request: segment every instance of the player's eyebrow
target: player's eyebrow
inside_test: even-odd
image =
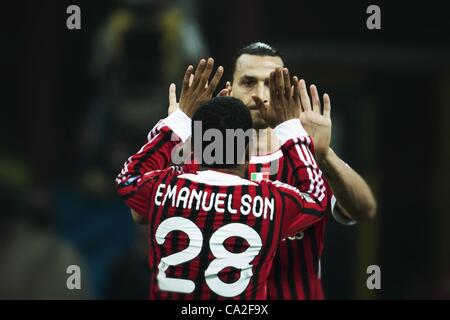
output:
[[[257,78],[253,76],[248,75],[244,75],[240,77],[240,80],[246,80],[253,81],[257,81]]]

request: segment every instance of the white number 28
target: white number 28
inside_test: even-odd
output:
[[[253,229],[247,225],[240,223],[230,223],[216,230],[211,236],[209,243],[210,249],[214,257],[205,271],[205,279],[208,286],[213,292],[224,297],[233,297],[242,293],[247,287],[253,274],[251,263],[261,250],[262,242],[258,233]],[[168,278],[165,273],[169,266],[175,266],[189,261],[197,257],[201,252],[203,241],[203,236],[201,231],[193,222],[186,218],[180,217],[172,217],[163,221],[158,227],[155,236],[156,240],[159,245],[163,245],[168,234],[174,231],[181,231],[186,233],[189,239],[189,246],[184,250],[162,258],[158,266],[159,270],[157,278],[160,290],[184,293],[192,293],[195,289],[195,283],[191,280],[175,278]],[[227,250],[224,246],[224,241],[231,237],[240,237],[244,239],[248,242],[249,246],[245,251],[238,253],[234,253]],[[241,271],[239,279],[232,283],[226,283],[221,280],[218,275],[220,271],[227,267],[233,267]]]

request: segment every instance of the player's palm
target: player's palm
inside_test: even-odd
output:
[[[311,110],[309,111],[301,112],[300,116],[300,120],[303,126],[308,133],[312,137],[315,144],[315,152],[319,157],[327,153],[330,145],[331,139],[331,130],[332,124],[331,119],[324,116]]]
[[[172,82],[169,87],[169,102],[168,115],[169,115],[177,109],[179,108],[179,103],[177,99],[176,92],[176,85]],[[227,82],[226,87],[226,88],[221,90],[218,96],[229,96],[231,91],[231,86],[229,82]],[[188,86],[190,87],[192,84],[194,77],[193,73],[192,75],[191,73],[189,80],[189,82]],[[208,84],[208,82],[206,86],[207,88]]]
[[[321,105],[317,89],[315,85],[310,85],[310,91],[312,99],[312,104],[307,92],[306,85],[304,80],[300,80],[300,93],[302,106],[302,110],[300,114],[300,119],[304,128],[313,139],[315,146],[315,154],[318,159],[325,157],[328,152],[330,146],[331,138],[332,121],[331,120],[331,105],[329,96],[324,93],[323,100],[324,107],[322,112],[321,109]]]

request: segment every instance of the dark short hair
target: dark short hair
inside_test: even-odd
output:
[[[227,133],[227,129],[238,130],[233,132],[241,132],[240,129],[244,132],[249,133],[253,128],[252,118],[249,110],[241,100],[233,97],[216,97],[203,104],[197,109],[192,118],[192,146],[196,158],[200,160],[198,152],[201,152],[204,156],[204,151],[207,146],[215,141],[203,141],[203,136],[204,132],[210,129],[214,129],[222,135],[223,139],[223,144],[221,150],[219,150],[223,154],[215,155],[213,163],[207,163],[203,160],[201,164],[206,167],[217,168],[230,168],[237,167],[240,161],[249,149],[248,147],[251,142],[250,137],[245,137],[245,144],[241,145],[237,143],[235,138],[230,139]],[[195,123],[201,121],[202,131],[194,130]],[[226,161],[227,153],[233,152],[233,157],[232,161]],[[197,138],[200,133],[201,146],[195,145]]]
[[[270,45],[262,42],[256,42],[248,45],[240,49],[237,53],[234,60],[231,78],[232,79],[235,71],[236,69],[236,64],[239,57],[245,54],[260,56],[280,57],[284,64],[284,59],[281,53],[276,49]]]

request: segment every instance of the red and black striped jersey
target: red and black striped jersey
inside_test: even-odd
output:
[[[284,143],[281,150],[292,162],[293,172],[303,183],[293,187],[277,181],[252,181],[233,175],[211,170],[201,171],[188,171],[179,167],[168,167],[174,147],[188,137],[191,127],[186,115],[178,110],[158,123],[149,135],[149,141],[134,155],[128,159],[116,180],[118,193],[134,211],[147,218],[149,226],[149,264],[151,272],[150,299],[267,299],[267,280],[278,245],[282,239],[292,236],[323,219],[327,204],[326,190],[317,191],[311,184],[320,182],[320,172],[304,154],[302,150],[313,148],[309,137],[299,136]],[[319,179],[313,183],[312,177]]]
[[[268,280],[268,299],[318,300],[325,299],[321,279],[321,268],[320,261],[324,246],[324,233],[329,214],[323,219],[319,220],[311,226],[295,235],[283,239],[279,244]],[[303,185],[305,177],[300,177],[293,172],[292,160],[284,155],[279,149],[277,152],[268,155],[252,156],[246,177],[250,179],[262,177],[272,180],[278,180],[293,186]],[[340,217],[335,207],[336,200],[330,187],[326,180],[320,176],[313,176],[317,173],[321,176],[321,171],[311,170],[308,177],[312,182],[310,186],[314,193],[327,190],[327,206],[337,221],[350,225],[353,221],[346,221],[344,217]],[[313,169],[317,167],[311,151],[304,148],[300,145],[306,160],[311,161]]]

